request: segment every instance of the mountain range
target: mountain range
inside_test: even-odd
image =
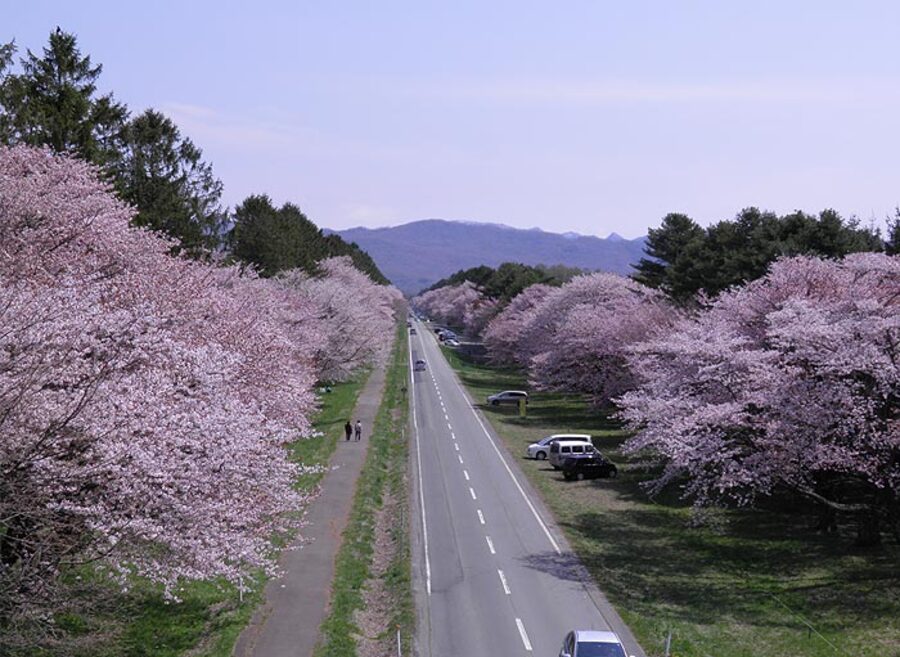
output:
[[[518,229],[500,224],[428,219],[391,227],[373,229],[360,227],[337,231],[333,231],[349,242],[354,242],[372,257],[381,272],[406,294],[414,294],[456,271],[482,265],[495,267],[504,262],[517,262],[529,265],[563,265],[585,269],[628,274],[644,254],[645,237],[628,240],[614,233],[605,238],[569,233],[559,234],[536,229]]]

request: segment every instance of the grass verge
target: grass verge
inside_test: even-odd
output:
[[[126,594],[86,571],[74,582],[73,595],[84,600],[74,600],[78,612],[61,615],[57,622],[67,636],[66,646],[52,651],[53,657],[181,657],[188,654],[192,657],[229,657],[238,636],[250,619],[261,598],[264,581],[262,577],[248,583],[241,603],[237,589],[228,583],[204,581],[186,583],[180,594],[181,603],[170,602],[163,597],[159,588],[144,580],[136,579]],[[343,423],[349,418],[368,373],[364,372],[351,381],[332,386],[331,391],[320,395],[321,407],[313,423],[322,436],[296,441],[289,446],[292,459],[307,466],[328,465],[338,439],[343,439]],[[296,485],[299,490],[312,491],[323,476],[319,471],[300,475]],[[49,657],[49,652],[38,655]]]
[[[372,575],[371,568],[376,529],[374,520],[386,496],[402,500],[398,507],[405,510],[407,485],[407,461],[408,447],[405,429],[408,415],[407,387],[408,383],[407,336],[405,328],[400,323],[386,375],[383,397],[375,420],[365,463],[359,478],[348,525],[344,532],[337,557],[329,614],[321,628],[322,640],[315,653],[315,657],[351,657],[357,654],[357,637],[360,631],[353,618],[364,605],[363,590]],[[391,598],[390,624],[384,630],[382,638],[386,644],[392,639],[396,630],[400,631],[403,650],[407,655],[410,648],[414,622],[414,613],[412,600],[408,516],[404,513],[398,518],[391,518],[394,550],[389,567],[383,577]]]
[[[890,543],[875,551],[854,552],[852,535],[826,536],[813,531],[811,519],[795,513],[733,509],[716,513],[705,527],[692,527],[692,511],[674,495],[650,501],[640,485],[649,475],[619,449],[627,436],[616,423],[575,395],[532,393],[526,419],[509,407],[479,406],[554,515],[578,555],[650,655],[663,655],[666,636],[671,632],[673,657],[836,657],[900,657],[900,547]],[[619,465],[620,477],[614,480],[567,482],[544,461],[524,459],[525,446],[547,434],[569,431],[591,433],[597,447]],[[443,351],[475,401],[502,389],[522,389],[526,382],[520,373],[467,362],[449,349]]]

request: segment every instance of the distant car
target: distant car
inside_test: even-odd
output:
[[[568,458],[584,458],[593,456],[595,453],[594,445],[580,441],[562,440],[551,443],[548,460],[554,469],[560,469],[564,460]]]
[[[412,327],[412,321],[407,321],[407,327]]]
[[[575,630],[568,633],[564,640],[562,647],[559,653],[559,657],[628,657],[617,635],[610,631],[595,631]]]
[[[517,405],[521,399],[524,399],[527,405],[528,399],[528,393],[523,391],[517,391],[510,390],[506,391],[503,391],[487,397],[487,401],[490,405],[495,406],[502,404],[510,404]]]
[[[586,479],[605,478],[615,478],[617,475],[617,467],[599,452],[595,452],[592,456],[588,456],[583,458],[575,458],[569,457],[562,460],[561,467],[564,479],[568,481],[573,481]]]
[[[410,335],[416,335],[417,333],[416,329],[413,327],[414,328],[410,328]]]
[[[526,449],[526,457],[539,460],[543,460],[548,457],[551,444],[561,440],[591,442],[591,436],[586,434],[555,434],[546,437],[536,442],[529,445]]]
[[[424,371],[426,368],[426,364],[425,360],[421,359],[419,359],[415,361],[414,368],[415,371]]]

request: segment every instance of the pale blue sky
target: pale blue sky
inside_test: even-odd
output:
[[[55,25],[78,35],[81,50],[105,66],[100,86],[137,111],[151,106],[165,111],[202,149],[225,185],[225,201],[232,205],[251,193],[269,193],[277,202],[294,201],[319,225],[333,228],[390,225],[431,217],[483,221],[604,236],[611,231],[636,238],[670,211],[684,211],[703,224],[732,217],[742,206],[755,205],[779,212],[831,208],[879,223],[900,201],[900,2],[681,2],[671,1],[498,2],[365,2],[81,1],[0,0],[0,42],[15,37],[20,48],[41,49]]]

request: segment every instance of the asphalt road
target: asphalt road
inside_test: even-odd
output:
[[[419,621],[417,653],[423,657],[557,656],[565,634],[572,629],[612,629],[618,633],[629,655],[645,656],[628,629],[590,580],[514,461],[521,455],[510,455],[475,408],[442,355],[434,336],[424,324],[415,321],[417,336],[410,336],[410,360],[425,359],[426,371],[412,372],[414,505],[413,570]]]

